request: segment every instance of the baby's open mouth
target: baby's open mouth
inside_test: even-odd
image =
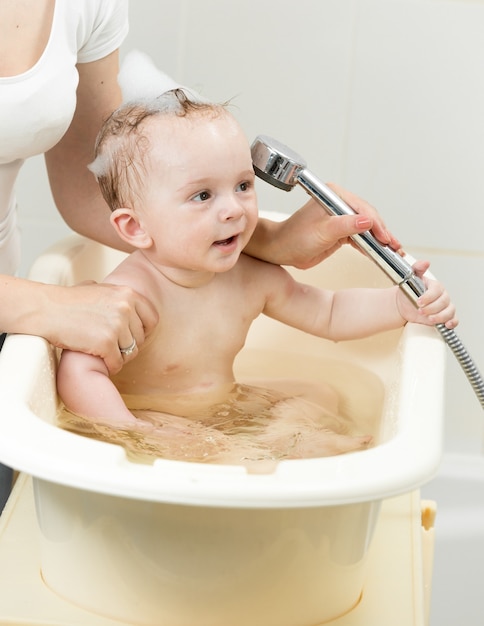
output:
[[[228,238],[223,240],[219,240],[214,242],[214,245],[221,246],[226,246],[230,244],[235,240],[236,236],[232,236]]]

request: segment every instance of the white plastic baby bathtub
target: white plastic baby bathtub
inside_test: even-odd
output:
[[[166,626],[309,626],[329,621],[351,610],[358,603],[364,585],[366,558],[382,499],[413,490],[434,476],[441,456],[445,346],[433,329],[409,325],[402,331],[388,333],[364,340],[338,344],[316,339],[262,317],[254,324],[236,367],[238,378],[277,377],[323,380],[333,385],[342,398],[342,410],[373,428],[379,445],[363,451],[329,458],[282,461],[272,474],[249,474],[244,468],[158,460],[151,465],[130,462],[121,447],[77,436],[56,427],[55,353],[43,339],[26,336],[9,336],[0,358],[0,460],[33,476],[41,549],[42,575],[47,585],[60,595],[93,612],[137,625]],[[32,279],[67,284],[90,278],[101,279],[123,255],[73,235],[38,259],[32,270]],[[387,285],[385,276],[360,254],[347,247],[317,268],[300,274],[300,279],[332,287],[352,285]]]

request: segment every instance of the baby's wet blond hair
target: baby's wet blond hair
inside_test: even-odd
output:
[[[112,211],[122,207],[134,207],[142,185],[142,176],[144,172],[145,156],[151,146],[149,137],[145,132],[145,123],[148,119],[158,116],[192,117],[196,115],[221,115],[226,109],[226,105],[199,100],[190,99],[183,89],[178,88],[164,93],[156,98],[148,100],[141,100],[124,104],[111,114],[102,127],[95,144],[95,160],[88,166],[98,181],[103,196]]]

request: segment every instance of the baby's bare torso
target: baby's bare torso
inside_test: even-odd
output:
[[[136,398],[151,396],[156,400],[156,410],[174,412],[172,404],[177,407],[180,415],[180,400],[185,403],[183,414],[190,414],[191,405],[199,410],[201,404],[216,402],[234,384],[233,365],[234,359],[243,346],[251,323],[263,310],[267,294],[265,289],[266,281],[261,275],[254,279],[254,263],[261,269],[266,265],[243,255],[231,271],[218,274],[207,284],[199,287],[185,288],[171,282],[140,257],[135,260],[132,254],[108,279],[127,283],[151,299],[159,314],[160,322],[141,348],[137,357],[126,364],[113,380],[121,394],[125,397],[130,408],[136,408]]]

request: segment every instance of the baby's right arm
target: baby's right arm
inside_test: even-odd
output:
[[[415,308],[397,286],[385,288],[350,288],[333,291],[319,288],[297,282],[284,270],[277,266],[265,265],[264,277],[269,295],[263,313],[284,323],[314,335],[336,341],[364,338],[381,332],[400,328],[409,321],[429,325],[443,323],[449,328],[454,328],[458,323],[455,314],[455,309],[442,285],[436,281],[424,279],[428,289],[419,301],[420,310]],[[429,264],[423,261],[419,261],[414,264],[414,271],[422,278]]]
[[[103,360],[98,357],[79,352],[64,350],[59,365],[57,376],[57,388],[61,399],[69,411],[76,414],[97,422],[101,422],[119,428],[132,428],[138,425],[138,421],[127,408],[119,392],[109,377],[109,373]]]

